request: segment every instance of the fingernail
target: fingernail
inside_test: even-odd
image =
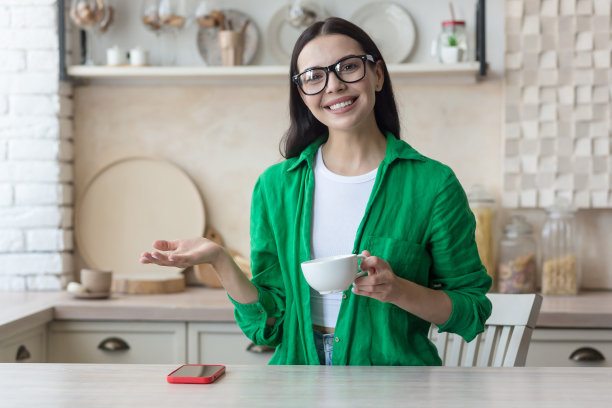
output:
[[[152,254],[151,257],[153,257],[155,259],[160,259],[154,254]]]
[[[168,261],[173,262],[174,262],[174,258],[168,258]]]

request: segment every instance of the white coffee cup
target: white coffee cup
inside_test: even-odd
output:
[[[125,61],[124,54],[121,49],[117,46],[115,44],[115,46],[106,50],[107,58],[107,65],[112,66],[116,66],[125,64]]]
[[[359,271],[358,260],[366,257],[360,254],[349,254],[315,259],[301,263],[302,272],[306,280],[311,287],[322,294],[327,294],[337,292],[342,292],[348,289],[356,278],[365,274],[365,272]]]
[[[142,48],[141,47],[137,47],[129,51],[130,63],[133,66],[143,66],[148,65],[148,52]]]

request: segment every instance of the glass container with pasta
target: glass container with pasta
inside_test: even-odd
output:
[[[536,264],[537,256],[537,244],[533,234],[533,228],[522,215],[514,215],[504,229],[504,236],[500,243],[498,275],[498,291],[501,293],[534,293],[536,288],[536,278],[537,268]]]
[[[579,245],[574,211],[567,200],[558,199],[553,206],[547,209],[547,219],[542,229],[542,262],[542,293],[549,295],[576,295],[580,287],[580,264],[578,254]]]
[[[476,219],[476,226],[475,237],[481,262],[485,267],[487,272],[493,280],[492,288],[497,287],[496,282],[496,264],[494,247],[495,237],[494,239],[495,211],[495,198],[481,185],[475,185],[469,190],[468,197],[470,207]]]

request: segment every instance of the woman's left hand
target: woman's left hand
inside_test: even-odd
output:
[[[364,250],[361,254],[367,257],[361,260],[360,269],[368,273],[367,275],[357,278],[353,285],[352,292],[358,295],[370,297],[386,303],[393,303],[399,299],[401,290],[400,288],[401,280],[393,271],[388,262],[376,256],[372,256],[369,252]]]

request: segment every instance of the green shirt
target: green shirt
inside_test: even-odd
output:
[[[354,254],[365,250],[387,261],[396,275],[421,285],[445,291],[453,303],[450,319],[438,330],[457,333],[468,341],[484,330],[483,326],[491,311],[491,304],[485,295],[492,282],[480,260],[475,241],[475,220],[462,187],[449,167],[421,155],[406,143],[387,133],[387,144],[385,156],[379,167],[371,195],[355,238]],[[252,283],[259,289],[258,303],[240,304],[229,298],[235,306],[235,317],[242,330],[254,343],[277,347],[269,364],[320,364],[314,342],[310,308],[310,290],[301,272],[300,263],[311,259],[311,225],[314,184],[313,164],[316,150],[326,139],[321,138],[303,151],[300,156],[271,166],[259,178],[255,186],[251,206],[251,253]],[[343,295],[336,327],[333,349],[333,365],[441,365],[435,346],[428,339],[428,331],[431,324],[392,304],[357,295],[348,290]],[[266,326],[269,317],[275,317],[274,326]]]

